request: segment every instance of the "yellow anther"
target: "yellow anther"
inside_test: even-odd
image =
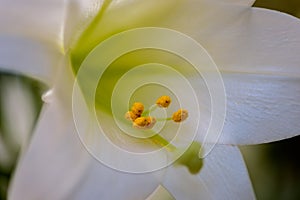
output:
[[[131,110],[135,115],[141,115],[143,113],[144,109],[144,105],[143,104],[139,102],[135,102],[132,107]]]
[[[126,111],[125,117],[128,121],[129,120],[133,121],[137,119],[137,118],[141,116],[142,115],[137,115],[132,112],[133,111],[128,111],[127,113]]]
[[[169,106],[171,102],[171,98],[168,96],[161,96],[161,97],[157,99],[156,104],[160,107],[164,107],[165,108]]]
[[[137,118],[134,122],[134,125],[144,127],[142,126],[146,126],[148,122],[147,117],[141,117]]]
[[[150,129],[155,125],[156,122],[156,119],[153,117],[147,117],[147,127],[145,128]]]
[[[139,117],[133,122],[133,126],[134,128],[143,129],[150,129],[155,125],[156,121],[154,117]]]
[[[172,118],[174,122],[181,122],[185,120],[186,118],[187,120],[188,115],[188,111],[186,110],[180,109],[174,113],[173,114]]]

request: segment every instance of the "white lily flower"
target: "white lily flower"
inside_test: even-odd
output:
[[[28,2],[2,0],[1,5],[0,66],[1,70],[24,74],[45,82],[51,89],[43,97],[45,105],[26,153],[19,162],[9,192],[9,199],[137,199],[154,198],[199,199],[203,198],[220,199],[251,199],[255,198],[244,162],[237,145],[263,143],[299,135],[300,99],[299,87],[300,59],[297,53],[300,49],[300,23],[298,19],[278,12],[251,7],[253,0],[226,0],[150,1],[125,0],[107,1],[33,1]],[[227,106],[226,121],[217,145],[204,160],[204,164],[197,175],[191,174],[185,167],[172,165],[165,169],[142,174],[134,174],[118,171],[101,164],[88,153],[78,137],[72,110],[72,94],[75,78],[73,70],[78,70],[83,61],[94,47],[114,34],[134,28],[151,26],[172,29],[190,36],[206,49],[220,69],[225,86],[227,98]],[[115,127],[112,117],[105,109],[110,109],[110,105],[100,104],[97,108],[101,115],[100,121],[117,144],[136,148],[131,141],[124,140]],[[147,57],[140,57],[132,57],[119,61],[119,64],[138,64]],[[212,115],[205,109],[210,104],[205,101],[200,103],[201,115]],[[160,93],[155,90],[144,96],[143,101],[155,97]],[[191,78],[190,82],[196,84],[197,90],[202,90],[201,84],[197,84],[200,80]],[[126,164],[135,166],[141,164],[120,160]],[[82,141],[94,141],[95,135],[86,134],[92,137]],[[81,116],[81,120],[85,122],[90,113]],[[205,120],[200,125],[199,130],[205,130]],[[173,82],[172,77],[165,76],[166,81]],[[114,71],[108,73],[107,77],[113,78]],[[188,120],[186,124],[193,123],[194,119]],[[147,160],[148,165],[156,162]],[[150,52],[149,56],[150,60],[154,57]],[[163,61],[170,58],[162,56]],[[96,146],[96,151],[103,146]],[[134,43],[126,40],[126,44]],[[200,141],[202,136],[196,136]]]

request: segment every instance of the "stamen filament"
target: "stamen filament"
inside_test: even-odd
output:
[[[203,159],[198,156],[199,150],[200,152],[201,145],[199,142],[193,141],[189,148],[179,157],[175,164],[176,165],[183,166],[187,167],[190,173],[193,174],[198,174],[202,168],[203,164]],[[164,148],[175,155],[182,152],[183,151],[179,149],[164,138],[158,134],[156,134],[150,138],[154,143]]]
[[[160,146],[166,148],[166,150],[170,151],[168,152],[173,152],[177,150],[176,146],[175,146],[168,141],[164,138],[158,134],[156,134],[148,139],[152,140],[151,141]]]
[[[203,161],[198,155],[201,147],[200,143],[193,141],[191,145],[190,145],[188,149],[184,149],[178,146],[178,148],[158,133],[152,130],[152,129],[157,121],[169,121],[173,120],[176,124],[182,122],[188,118],[188,110],[180,109],[173,113],[172,117],[162,118],[155,118],[155,116],[150,116],[151,112],[155,111],[158,108],[162,108],[166,109],[171,103],[171,98],[168,96],[162,96],[157,99],[156,104],[149,108],[148,110],[144,111],[144,105],[140,102],[135,102],[129,111],[125,113],[125,118],[130,121],[131,121],[133,128],[144,130],[149,130],[152,135],[153,136],[146,138],[160,147],[165,148],[175,158],[177,158],[176,164],[187,167],[191,174],[197,174],[201,169],[203,165]]]
[[[156,121],[168,121],[172,120],[172,117],[167,117],[169,118],[157,118]]]
[[[142,115],[143,116],[148,116],[150,112],[151,112],[155,111],[158,107],[159,106],[155,105],[153,107],[145,111],[144,112]]]

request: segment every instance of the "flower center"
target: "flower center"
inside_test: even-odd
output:
[[[132,123],[132,127],[136,129],[143,130],[147,130],[152,129],[157,121],[172,121],[178,123],[182,122],[188,118],[188,111],[183,109],[179,109],[173,113],[172,117],[162,118],[157,118],[154,116],[150,116],[151,112],[158,108],[162,108],[166,109],[170,105],[172,101],[169,96],[162,96],[157,99],[156,103],[157,104],[144,112],[144,107],[143,103],[139,102],[134,103],[129,111],[125,113],[125,118]],[[169,152],[173,153],[175,157],[179,154],[182,154],[176,162],[175,165],[187,167],[191,174],[197,174],[200,170],[202,168],[203,162],[199,157],[199,151],[201,147],[200,143],[196,142],[192,142],[189,148],[183,153],[182,150],[173,145],[163,137],[157,133],[148,138],[154,143],[161,147],[165,148]]]
[[[131,108],[132,109],[127,112],[126,111],[125,117],[126,119],[132,122],[134,128],[148,130],[146,129],[151,129],[155,124],[156,122],[156,118],[151,116],[147,116],[150,112],[154,111],[157,107],[160,108],[167,108],[170,104],[172,99],[168,96],[162,96],[158,98],[156,102],[156,106],[154,106],[143,114],[144,110],[144,105],[140,102],[135,102]],[[188,111],[183,109],[180,109],[173,113],[172,117],[165,118],[161,118],[157,119],[159,121],[167,121],[172,120],[175,122],[181,122],[187,119],[188,115]]]

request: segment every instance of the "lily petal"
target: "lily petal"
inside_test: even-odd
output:
[[[248,173],[241,154],[238,148],[239,147],[223,145],[216,145],[214,149],[208,155],[204,160],[204,165],[198,175],[192,175],[184,168],[170,167],[167,171],[163,185],[176,199],[253,199],[255,198],[251,183],[249,178]]]
[[[293,17],[278,12],[261,9],[253,9],[243,15],[240,20],[218,33],[210,39],[208,49],[222,71],[228,99],[228,111],[223,134],[219,143],[240,144],[254,144],[274,141],[295,136],[299,134],[300,126],[298,122],[300,118],[300,97],[299,93],[300,77],[300,70],[299,66],[300,60],[298,53],[300,50],[300,21]]]
[[[0,9],[1,13],[0,25],[2,28],[0,38],[0,70],[25,75],[42,81],[50,85],[53,76],[61,56],[64,53],[72,39],[84,28],[96,13],[100,6],[97,0],[85,1],[80,0],[74,1],[47,1],[47,0],[36,2],[33,0],[25,3],[19,0],[11,1],[2,0]]]
[[[64,15],[63,14],[65,5],[65,1],[57,0],[41,0],[43,1],[30,0],[25,2],[21,0],[1,0],[1,6],[0,10],[1,16],[0,22],[1,30],[1,35],[26,36],[32,38],[48,41],[57,45],[62,45],[62,39],[61,35],[62,31],[62,23]]]
[[[33,78],[50,85],[53,80],[53,75],[62,57],[57,48],[52,45],[48,45],[39,41],[28,38],[21,37],[7,36],[0,36],[0,71],[3,71],[11,73],[15,73],[21,75],[27,76]]]
[[[218,4],[214,1],[206,2],[192,2],[180,4],[172,9],[172,13],[168,13],[158,21],[148,22],[152,26],[160,26],[177,30],[182,32],[193,38],[206,48],[222,72],[223,71],[251,73],[281,74],[295,76],[295,74],[299,75],[300,70],[299,66],[300,58],[297,53],[299,51],[300,35],[300,20],[289,15],[274,11],[258,8],[252,8],[245,6],[235,6],[231,4]]]
[[[84,199],[122,199],[126,200],[137,199],[146,199],[155,189],[159,184],[161,182],[162,172],[139,174],[133,174],[121,172],[115,170],[107,167],[101,164],[94,160],[93,166],[89,170],[89,172],[85,175],[84,179],[73,192],[73,195],[71,199],[79,200]]]
[[[20,160],[10,187],[9,195],[10,199],[45,199],[46,197],[49,199],[63,199],[70,195],[72,189],[83,175],[89,164],[90,159],[77,137],[75,133],[75,128],[73,124],[71,116],[64,112],[60,112],[64,109],[60,103],[53,98],[50,105],[47,104],[42,111],[41,117],[27,151]],[[64,176],[64,181],[60,178]],[[31,179],[30,183],[27,182]]]
[[[73,120],[65,113],[61,112],[62,110],[58,102],[54,102],[45,107],[44,113],[29,147],[28,151],[20,162],[13,181],[10,187],[10,199],[18,199],[22,198],[29,199],[86,199],[100,197],[106,199],[140,199],[145,198],[154,190],[161,180],[159,174],[147,174],[137,175],[119,172],[103,165],[91,157],[80,142],[76,132]],[[64,176],[64,181],[60,178]],[[31,180],[29,185],[27,180]]]
[[[161,180],[159,174],[149,174],[136,175],[119,172],[113,169],[107,167],[95,160],[84,147],[77,134],[72,114],[72,103],[71,95],[74,78],[70,67],[62,66],[55,87],[42,98],[47,102],[44,107],[33,137],[27,151],[21,159],[18,165],[12,182],[10,186],[9,195],[10,199],[70,199],[85,197],[87,198],[98,196],[105,198],[112,197],[118,197],[124,199],[130,199],[138,197],[145,198],[154,190]],[[138,190],[137,188],[142,185],[144,186]],[[31,180],[29,185],[27,180]],[[119,192],[114,192],[114,188]],[[64,177],[63,182],[61,177]]]
[[[159,185],[155,190],[146,200],[174,200],[174,198],[163,186]]]
[[[257,8],[253,8],[244,12],[239,19],[230,24],[223,26],[222,30],[212,33],[211,37],[207,38],[207,42],[203,44],[207,49],[219,67],[221,71],[239,73],[267,74],[293,76],[299,77],[300,73],[299,63],[300,59],[298,53],[300,50],[300,20],[294,17],[279,12]]]
[[[299,126],[300,112],[300,78],[281,76],[264,75],[242,74],[237,73],[237,74],[230,73],[228,74],[223,74],[223,79],[225,84],[228,101],[227,106],[227,113],[225,125],[219,143],[232,144],[255,144],[264,143],[287,138],[299,135],[300,125]]]
[[[38,80],[44,83],[49,84],[53,81],[54,73],[57,68],[58,64],[61,59],[62,55],[57,48],[46,43],[42,43],[38,41],[28,38],[17,37],[9,36],[0,36],[0,45],[1,43],[0,52],[0,70],[5,72],[14,73],[21,75],[27,76]]]
[[[43,95],[43,100],[46,102],[42,110],[31,140],[27,150],[20,159],[9,189],[9,197],[12,199],[18,199],[22,198],[29,199],[43,199],[46,197],[50,199],[62,199],[68,197],[73,189],[82,177],[87,169],[91,161],[90,157],[81,144],[76,134],[76,131],[72,117],[71,108],[71,97],[73,78],[72,73],[66,62],[62,62],[59,67],[60,70],[57,76],[56,84],[52,90]],[[61,177],[65,177],[64,181],[61,180]],[[28,180],[32,181],[28,185]]]
[[[229,144],[253,144],[273,141],[292,137],[299,134],[300,127],[297,122],[300,117],[299,93],[300,59],[298,52],[300,52],[300,21],[294,17],[274,11],[256,8],[246,9],[232,6],[224,7],[213,17],[220,20],[209,20],[211,24],[201,23],[201,19],[193,20],[194,24],[188,23],[185,24],[179,20],[173,23],[168,21],[171,28],[181,30],[194,38],[205,47],[217,64],[223,75],[228,99],[228,110],[224,132],[219,142]],[[191,8],[189,13],[177,18],[187,19],[191,15],[197,16]],[[228,12],[232,9],[232,13]]]
[[[197,36],[201,33],[206,34],[212,34],[204,31],[209,27],[210,29],[222,27],[223,24],[227,24],[235,19],[237,19],[241,12],[250,7],[249,4],[242,4],[227,3],[221,4],[217,1],[209,1],[205,0],[197,1],[193,0],[185,1],[181,0],[175,1],[170,0],[160,1],[156,0],[150,1],[139,1],[135,0],[129,1],[119,0],[121,1],[112,1],[102,9],[88,28],[81,36],[77,43],[72,46],[72,63],[76,66],[74,66],[77,70],[83,60],[90,51],[99,43],[112,35],[129,29],[148,26],[170,28],[186,33],[191,36]],[[135,13],[131,11],[135,9]]]
[[[298,36],[300,35],[300,24],[299,20],[288,15],[277,12],[243,6],[233,6],[232,4],[216,5],[214,3],[202,2],[198,4],[194,3],[187,3],[173,8],[171,13],[167,15],[158,22],[149,20],[149,25],[157,25],[172,28],[183,32],[194,38],[207,49],[223,74],[226,83],[229,100],[227,121],[224,129],[224,133],[220,141],[221,143],[238,144],[252,144],[272,141],[287,138],[297,135],[299,131],[299,127],[296,120],[299,119],[299,98],[297,90],[294,86],[298,85],[297,80],[293,78],[289,81],[289,77],[299,77],[300,70],[299,65],[300,61],[300,57],[298,56],[300,40]],[[252,82],[252,88],[260,88],[244,90],[238,85],[248,80],[246,84],[249,89],[249,78],[244,79],[240,78],[235,84],[228,78],[227,73],[254,74],[258,75],[256,78],[261,80],[260,75],[264,74],[269,76],[273,90],[262,83]],[[126,4],[112,4],[107,11],[108,16],[115,11],[121,8],[126,8]],[[198,15],[200,6],[204,7],[215,5],[213,10],[205,11]],[[139,26],[138,22],[123,27],[124,29]],[[276,92],[275,88],[283,90],[283,85],[288,88],[283,92]],[[292,114],[285,114],[278,112],[292,110]],[[106,16],[103,17],[99,24],[105,23]],[[277,109],[277,105],[284,105],[282,109]],[[236,105],[231,102],[236,102],[235,99],[240,99]],[[267,122],[267,126],[262,125],[262,121]],[[185,23],[194,17],[191,23]],[[110,27],[112,32],[116,27]],[[251,128],[246,130],[246,126]],[[254,117],[261,115],[260,118]],[[108,19],[114,19],[109,16]]]
[[[89,24],[100,9],[102,8],[105,1],[95,0],[68,0],[66,1],[65,10],[65,14],[63,28],[63,33],[64,49],[67,50],[72,42],[76,41],[76,40],[83,31]]]
[[[255,0],[215,0],[219,2],[220,2],[222,1],[226,3],[231,3],[237,5],[241,5],[252,6],[254,4]]]

